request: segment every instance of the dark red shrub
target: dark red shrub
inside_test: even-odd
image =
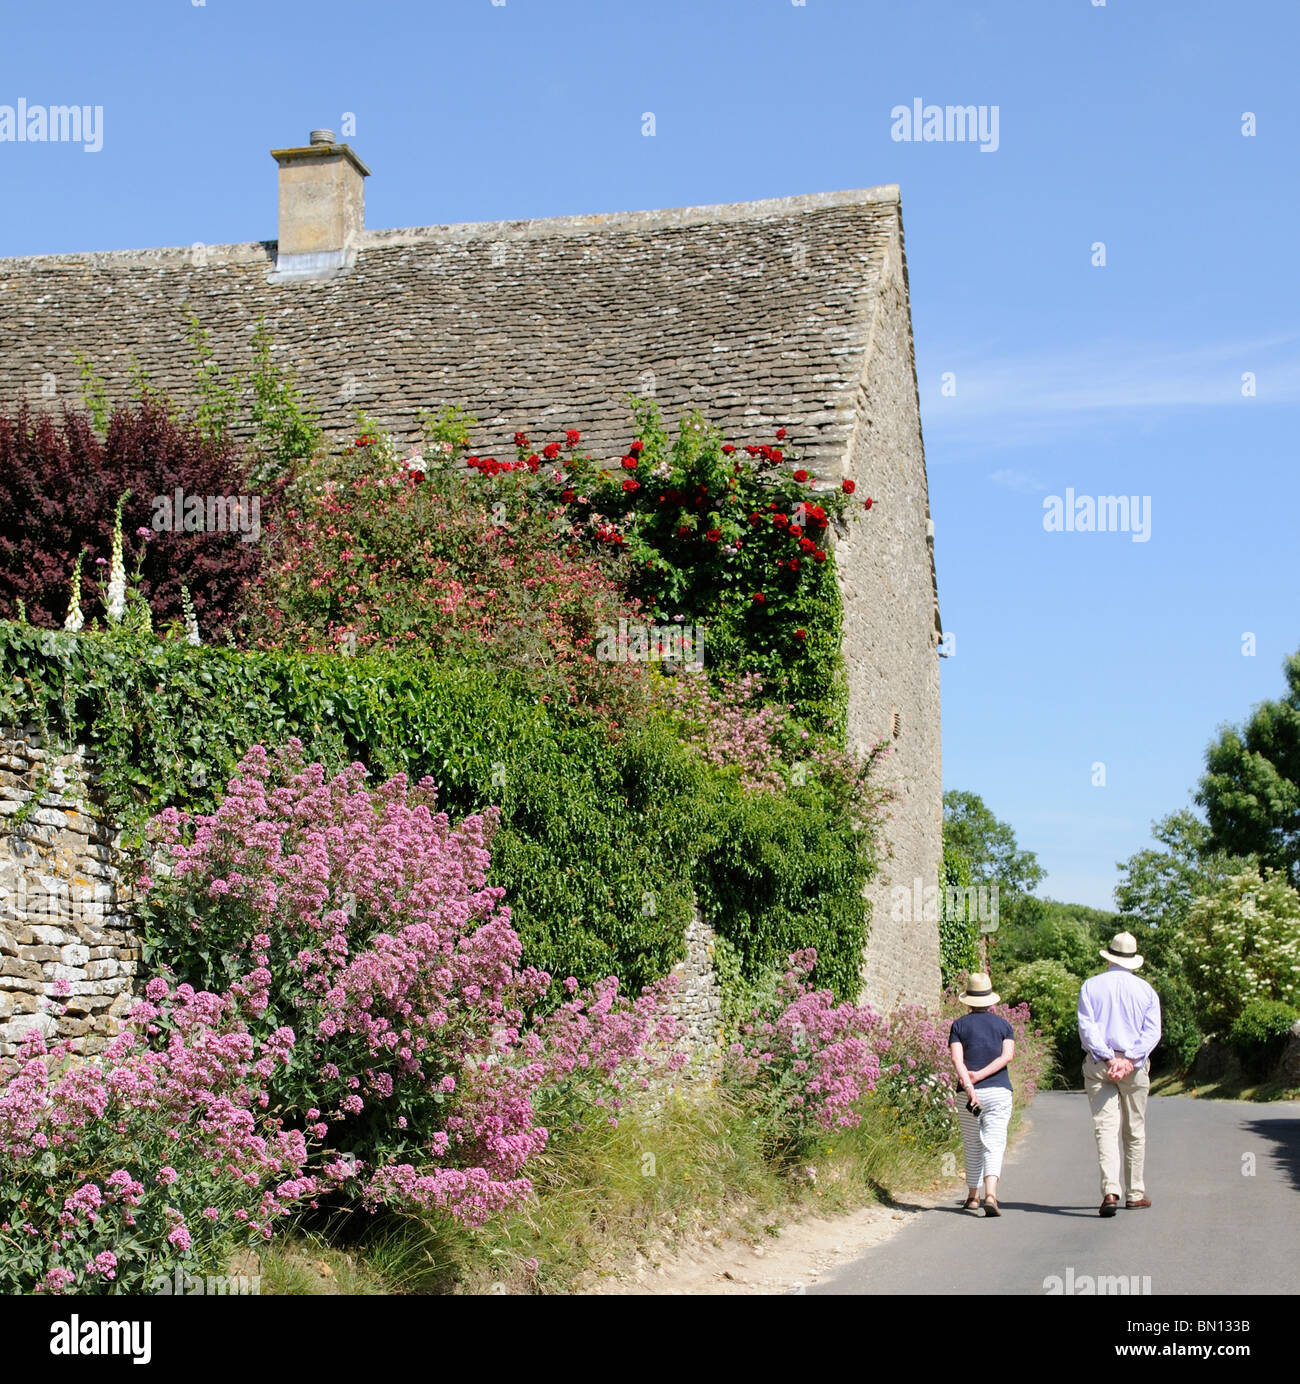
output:
[[[156,625],[181,615],[181,584],[191,591],[204,640],[223,635],[233,622],[244,586],[259,573],[277,496],[271,487],[250,494],[244,460],[233,446],[205,442],[191,423],[172,417],[161,400],[147,397],[142,403],[116,411],[102,440],[84,412],[65,408],[61,420],[26,408],[0,413],[0,618],[15,618],[21,599],[33,624],[59,628],[67,615],[71,573],[78,553],[84,551],[82,607],[88,623],[103,618],[108,569],[95,561],[110,556],[114,513],[123,490],[131,491],[123,512],[127,571],[141,559],[141,588],[150,603]],[[159,528],[174,508],[177,489],[185,499],[178,524]],[[187,507],[192,523],[203,528],[183,529]]]

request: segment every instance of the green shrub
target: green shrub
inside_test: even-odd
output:
[[[1261,1079],[1267,1077],[1280,1058],[1292,1025],[1300,1018],[1300,1009],[1274,1000],[1255,1000],[1247,1004],[1232,1024],[1227,1040],[1247,1075]]]
[[[1077,1030],[1077,1009],[1081,981],[1056,960],[1037,960],[1017,968],[997,987],[1006,1003],[1013,1004],[1028,1003],[1037,1027],[1051,1038],[1054,1048],[1058,1084],[1076,1084],[1082,1051]]]
[[[1176,971],[1164,971],[1149,967],[1140,974],[1154,987],[1161,1001],[1162,1038],[1157,1051],[1159,1063],[1184,1072],[1192,1066],[1204,1038],[1197,1020],[1196,994],[1184,975]]]

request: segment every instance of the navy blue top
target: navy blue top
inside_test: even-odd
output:
[[[950,1030],[949,1045],[960,1043],[963,1049],[963,1059],[968,1071],[979,1070],[1001,1056],[1003,1040],[1014,1039],[1014,1031],[1008,1021],[988,1010],[970,1012],[954,1021]],[[1008,1066],[1004,1067],[991,1076],[975,1084],[975,1089],[997,1088],[1012,1089]]]

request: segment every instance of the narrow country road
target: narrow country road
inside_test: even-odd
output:
[[[1077,1285],[1081,1276],[1125,1276],[1131,1293],[1295,1294],[1300,1286],[1300,1103],[1263,1104],[1154,1097],[1148,1106],[1146,1183],[1152,1209],[1125,1211],[1106,1221],[1098,1216],[1100,1192],[1089,1108],[1082,1092],[1041,1093],[1029,1108],[1030,1127],[1013,1145],[1004,1164],[1000,1219],[960,1210],[956,1182],[951,1201],[919,1216],[895,1237],[863,1255],[808,1292],[838,1294],[1044,1294],[1054,1276]]]

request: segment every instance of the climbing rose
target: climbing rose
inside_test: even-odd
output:
[[[851,479],[844,479],[842,482],[842,489],[845,494],[854,494],[856,487],[855,482]]]
[[[794,472],[794,479],[798,482],[802,483],[808,481],[808,472],[802,468]]]

